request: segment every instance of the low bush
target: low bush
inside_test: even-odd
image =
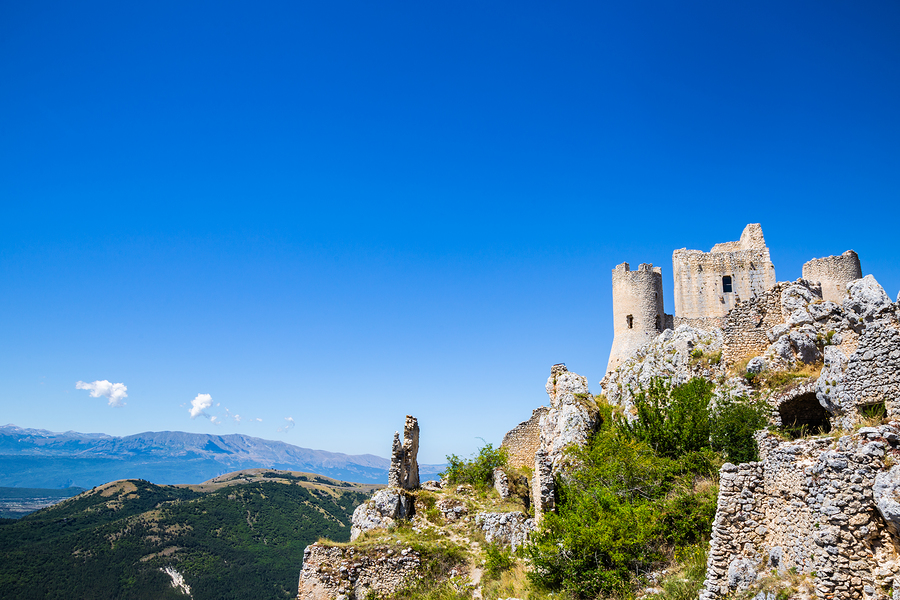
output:
[[[715,509],[715,486],[698,492],[692,484],[699,474],[693,470],[698,464],[701,472],[709,474],[710,462],[699,459],[703,453],[688,453],[686,462],[657,455],[647,443],[629,438],[612,426],[597,433],[586,448],[573,452],[578,466],[567,480],[559,482],[560,504],[557,512],[544,515],[541,526],[526,549],[534,568],[530,576],[537,585],[549,589],[561,589],[579,598],[592,598],[603,595],[627,595],[639,573],[645,572],[663,560],[666,548],[675,543],[691,542],[708,538]]]
[[[506,449],[501,447],[496,449],[489,443],[479,449],[472,459],[463,459],[453,454],[447,456],[448,468],[440,475],[452,484],[470,484],[476,487],[483,488],[491,486],[493,482],[493,472],[495,468],[501,468],[506,466],[508,458]]]

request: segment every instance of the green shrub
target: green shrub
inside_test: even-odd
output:
[[[489,443],[479,449],[471,460],[463,459],[453,454],[447,456],[448,467],[440,476],[446,478],[451,484],[470,484],[476,487],[489,487],[493,481],[493,469],[505,467],[508,459],[507,450],[503,448],[494,449]]]
[[[634,400],[638,413],[637,419],[631,422],[623,418],[616,419],[619,429],[630,438],[645,442],[660,456],[673,458],[709,447],[710,429],[709,405],[714,384],[702,378],[693,378],[688,383],[673,388],[661,379],[652,381],[649,388],[639,393]]]
[[[484,575],[487,580],[496,580],[500,578],[503,573],[511,569],[515,565],[515,560],[510,549],[498,544],[487,544],[484,549],[485,555],[485,566]]]
[[[713,384],[697,377],[682,386],[672,387],[654,380],[649,388],[636,396],[637,418],[630,422],[619,416],[607,420],[585,448],[572,450],[574,470],[557,484],[559,499],[557,513],[546,514],[526,549],[534,569],[528,576],[538,588],[563,591],[576,597],[628,596],[640,575],[658,566],[673,548],[677,552],[709,540],[716,507],[717,493],[715,475],[724,457],[736,463],[756,459],[757,450],[752,434],[766,424],[766,405],[728,396],[712,402]],[[703,576],[692,571],[665,588],[669,598],[694,598]]]
[[[713,423],[710,434],[710,441],[712,449],[721,452],[724,459],[734,463],[748,462],[758,460],[758,450],[753,434],[767,425],[767,414],[770,409],[764,402],[725,397],[718,400],[713,417]]]
[[[757,449],[753,434],[767,425],[768,408],[763,402],[725,396],[717,399],[715,408],[711,406],[714,384],[702,378],[694,378],[684,385],[671,387],[661,380],[652,381],[649,388],[634,397],[639,416],[632,423],[620,417],[616,423],[621,432],[630,438],[648,443],[658,455],[671,458],[684,457],[693,452],[713,450],[722,454],[724,459],[737,463],[757,460]]]
[[[647,443],[623,436],[617,428],[609,427],[597,433],[586,448],[574,451],[577,466],[569,478],[558,482],[560,499],[558,512],[544,515],[539,529],[526,549],[533,566],[529,576],[537,586],[547,589],[561,589],[577,597],[592,598],[602,595],[626,595],[637,575],[651,569],[663,556],[663,550],[671,544],[708,538],[715,506],[715,486],[700,494],[692,489],[696,474],[685,465],[699,465],[702,471],[709,473],[710,463],[701,459],[702,453],[692,454],[686,462],[658,456]]]

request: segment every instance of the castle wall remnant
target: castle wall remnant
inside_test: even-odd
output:
[[[772,341],[768,336],[768,331],[773,327],[785,321],[782,311],[781,295],[784,290],[794,284],[790,282],[780,282],[754,299],[740,302],[733,308],[723,320],[723,359],[726,365],[732,365],[744,358],[758,356],[764,353]]]
[[[762,461],[734,465],[727,463],[721,468],[718,504],[708,560],[705,586],[700,600],[721,600],[753,583],[759,576],[773,571],[783,574],[792,570],[812,578],[817,598],[873,599],[886,597],[879,590],[896,590],[900,571],[896,541],[884,517],[892,515],[879,496],[879,481],[891,479],[883,460],[886,453],[896,453],[899,437],[894,426],[882,426],[860,429],[855,436],[815,438],[786,443],[764,432],[757,435]]]
[[[716,244],[708,253],[697,250],[680,249],[673,252],[673,263],[675,310],[675,325],[687,324],[694,327],[707,328],[721,325],[723,317],[735,306],[738,300],[747,300],[758,296],[776,284],[775,272],[760,224],[747,224],[739,241]]]
[[[640,264],[637,271],[631,271],[627,262],[617,265],[612,274],[614,329],[614,339],[607,368],[608,372],[614,369],[643,345],[651,341],[669,325],[670,319],[664,312],[662,278],[661,269],[650,264]]]
[[[822,287],[822,293],[824,300],[841,304],[847,296],[847,283],[863,277],[858,254],[851,249],[838,256],[829,256],[822,258],[815,258],[805,263],[802,268],[802,278],[806,280],[820,283]]]
[[[549,407],[541,406],[533,411],[531,418],[521,423],[504,436],[501,447],[507,449],[508,465],[516,469],[524,467],[533,467],[535,452],[541,447],[540,426],[541,417],[549,411]]]

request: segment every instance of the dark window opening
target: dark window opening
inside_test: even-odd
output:
[[[723,276],[722,282],[723,284],[723,293],[732,293],[733,291],[732,280],[732,276]]]
[[[659,331],[661,330],[661,318],[659,314],[658,315],[657,313],[655,322],[656,330]]]
[[[818,402],[815,392],[810,392],[783,402],[778,409],[781,420],[782,429],[791,439],[830,432],[831,428],[828,411]]]
[[[633,316],[631,315],[627,315],[626,317],[627,327],[630,329],[634,328],[633,327]]]

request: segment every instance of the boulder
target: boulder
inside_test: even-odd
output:
[[[351,541],[355,540],[362,532],[378,528],[386,528],[393,524],[399,519],[406,518],[410,504],[409,500],[397,487],[388,487],[375,492],[372,498],[357,507],[354,511],[351,521]]]
[[[782,314],[786,321],[790,319],[791,315],[798,311],[807,312],[807,306],[817,297],[805,286],[798,283],[789,286],[783,290],[781,296]]]
[[[743,556],[739,556],[730,562],[727,572],[727,585],[730,590],[745,590],[757,579],[757,573],[752,562]]]
[[[821,358],[821,354],[817,346],[815,335],[802,331],[792,331],[789,335],[790,343],[796,354],[796,358],[802,362],[808,364],[814,363]]]
[[[746,372],[752,374],[757,374],[761,372],[766,369],[766,364],[765,360],[761,357],[757,356],[749,360],[746,367]]]
[[[856,280],[847,284],[848,298],[843,301],[843,309],[853,314],[859,319],[866,320],[870,318],[876,313],[892,304],[888,296],[882,287],[872,275],[867,275],[861,279]]]

